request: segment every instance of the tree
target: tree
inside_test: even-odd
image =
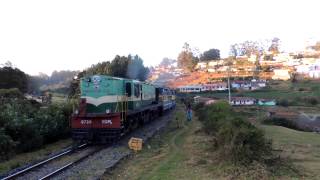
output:
[[[193,56],[193,54],[190,47],[188,43],[185,43],[183,47],[183,49],[181,53],[179,54],[178,59],[178,67],[183,68],[185,71],[190,72],[192,71],[194,67],[197,62],[197,58]]]
[[[137,55],[134,56],[134,57],[129,60],[127,71],[127,77],[131,79],[137,79],[141,81],[145,81],[147,78],[149,73],[149,69],[143,65],[143,60]]]
[[[236,58],[238,55],[239,54],[238,51],[239,47],[238,49],[238,44],[234,44],[230,46],[230,50],[229,55],[232,57]]]
[[[167,58],[166,56],[165,58],[163,58],[159,65],[162,66],[167,67],[174,63],[175,61],[176,63],[176,60]]]
[[[209,50],[204,52],[203,54],[200,58],[201,61],[216,60],[220,59],[220,50],[218,49],[211,49]]]
[[[279,54],[280,50],[279,52],[280,40],[280,39],[276,37],[271,40],[271,44],[268,50],[274,54]]]
[[[130,59],[131,61],[131,56],[125,57],[127,56],[121,56],[117,55],[112,61],[110,65],[110,75],[118,77],[127,77],[127,70]]]
[[[265,45],[263,42],[255,41],[244,41],[244,42],[231,45],[230,54],[232,56],[241,56],[245,55],[249,57],[251,55],[257,55],[258,57],[262,55],[264,51],[265,47]]]
[[[0,89],[4,89],[17,88],[22,92],[27,92],[28,88],[28,81],[27,76],[24,72],[17,68],[13,68],[12,66],[7,66],[8,64],[6,63],[4,67],[0,68]]]

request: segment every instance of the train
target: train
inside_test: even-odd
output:
[[[164,114],[163,113],[172,109],[176,106],[175,97],[175,91],[169,88],[154,85],[136,80],[109,76],[105,75],[92,75],[80,79],[80,102],[71,119],[71,123],[72,139],[77,142],[109,143],[117,141],[122,136],[130,131],[151,121]]]

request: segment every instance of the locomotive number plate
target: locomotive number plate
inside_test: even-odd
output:
[[[107,124],[112,125],[112,120],[110,119],[105,119],[107,120],[102,120],[101,123],[103,124]]]
[[[84,124],[92,124],[92,121],[90,120],[81,120],[81,122],[79,123]]]

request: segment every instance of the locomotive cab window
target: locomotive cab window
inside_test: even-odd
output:
[[[126,84],[126,93],[128,97],[131,97],[132,93],[131,88],[131,84],[132,83],[128,82]]]
[[[138,97],[136,98],[140,97],[140,88],[139,84],[134,84],[134,93],[135,97]]]

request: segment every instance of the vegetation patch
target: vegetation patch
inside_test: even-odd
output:
[[[248,176],[254,179],[259,178],[262,176],[267,177],[274,176],[274,177],[286,175],[293,177],[301,177],[300,173],[297,168],[292,165],[286,158],[280,158],[279,154],[272,148],[272,143],[270,139],[266,137],[264,131],[256,127],[242,116],[240,112],[235,112],[227,102],[222,101],[208,106],[201,104],[194,105],[194,108],[199,119],[203,123],[205,132],[214,138],[211,145],[215,154],[215,158],[219,160],[220,164],[226,173],[235,178]]]
[[[1,151],[0,156],[0,161],[9,159],[12,155],[37,149],[46,144],[54,142],[62,138],[67,138],[69,135],[69,119],[72,112],[72,105],[67,103],[56,105],[57,104],[52,104],[46,107],[40,107],[40,104],[32,100],[28,100],[22,95],[18,89],[9,89],[7,90],[0,90],[0,130],[0,147]]]
[[[303,131],[312,131],[312,129],[308,129],[305,127],[303,128],[298,125],[295,121],[286,119],[287,118],[279,118],[273,117],[275,118],[269,118],[262,121],[263,124],[270,125],[275,125],[284,127],[296,130]]]
[[[222,101],[215,104],[207,106],[203,106],[199,105],[195,108],[200,121],[204,124],[204,130],[209,134],[215,137],[215,141],[213,145],[221,152],[221,158],[229,160],[236,164],[249,164],[254,161],[263,162],[271,155],[271,141],[267,140],[264,136],[263,131],[257,128],[249,122],[244,120],[233,111],[228,103]]]

